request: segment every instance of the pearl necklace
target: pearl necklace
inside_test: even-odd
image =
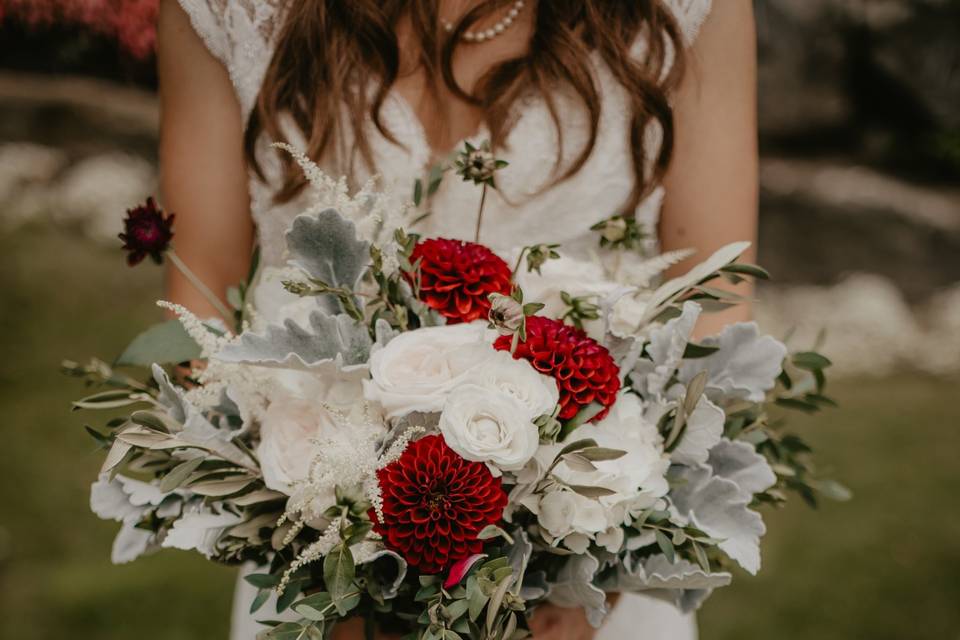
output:
[[[525,0],[516,0],[506,16],[487,29],[474,32],[470,30],[465,31],[462,35],[462,39],[467,42],[476,43],[480,43],[492,39],[506,31],[513,23],[525,6]],[[441,23],[443,27],[448,33],[453,32],[455,25],[451,22],[445,19],[441,18]]]

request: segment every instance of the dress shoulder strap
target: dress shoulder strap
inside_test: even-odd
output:
[[[228,70],[243,111],[244,118],[249,114],[261,85],[275,45],[275,38],[282,25],[285,0],[177,0],[188,17],[193,27],[208,49]]]

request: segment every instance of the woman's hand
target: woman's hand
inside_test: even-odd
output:
[[[562,608],[547,603],[538,607],[530,620],[530,626],[534,640],[592,640],[596,636],[597,630],[588,622],[585,611],[581,608]],[[608,598],[608,608],[612,609],[619,598],[619,594],[611,594]]]
[[[538,606],[530,621],[530,626],[534,640],[593,640],[596,630],[590,625],[582,608],[563,608],[548,604]]]

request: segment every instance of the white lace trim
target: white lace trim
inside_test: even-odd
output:
[[[712,0],[665,0],[668,6],[677,18],[683,32],[685,40],[689,47],[693,44],[712,8]]]

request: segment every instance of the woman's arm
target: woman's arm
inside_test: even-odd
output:
[[[698,252],[690,260],[676,267],[670,275],[681,274],[722,246],[735,241],[756,239],[758,210],[756,87],[756,39],[751,0],[714,0],[712,10],[689,54],[687,73],[674,99],[676,139],[673,161],[665,179],[666,195],[660,230],[662,250],[690,248]],[[697,330],[698,335],[711,335],[728,323],[748,319],[751,313],[750,305],[744,304],[724,312],[703,316]],[[753,288],[745,282],[734,289],[744,296],[752,296]],[[752,249],[742,260],[753,261],[756,254]]]
[[[254,231],[249,209],[248,180],[243,151],[243,125],[237,100],[226,69],[207,49],[190,24],[189,19],[175,0],[162,0],[158,28],[158,71],[160,82],[161,115],[160,140],[161,188],[165,207],[176,214],[175,245],[178,255],[214,293],[224,298],[229,287],[243,280],[249,265]],[[166,298],[185,306],[202,317],[218,316],[214,308],[176,269],[167,269]]]

